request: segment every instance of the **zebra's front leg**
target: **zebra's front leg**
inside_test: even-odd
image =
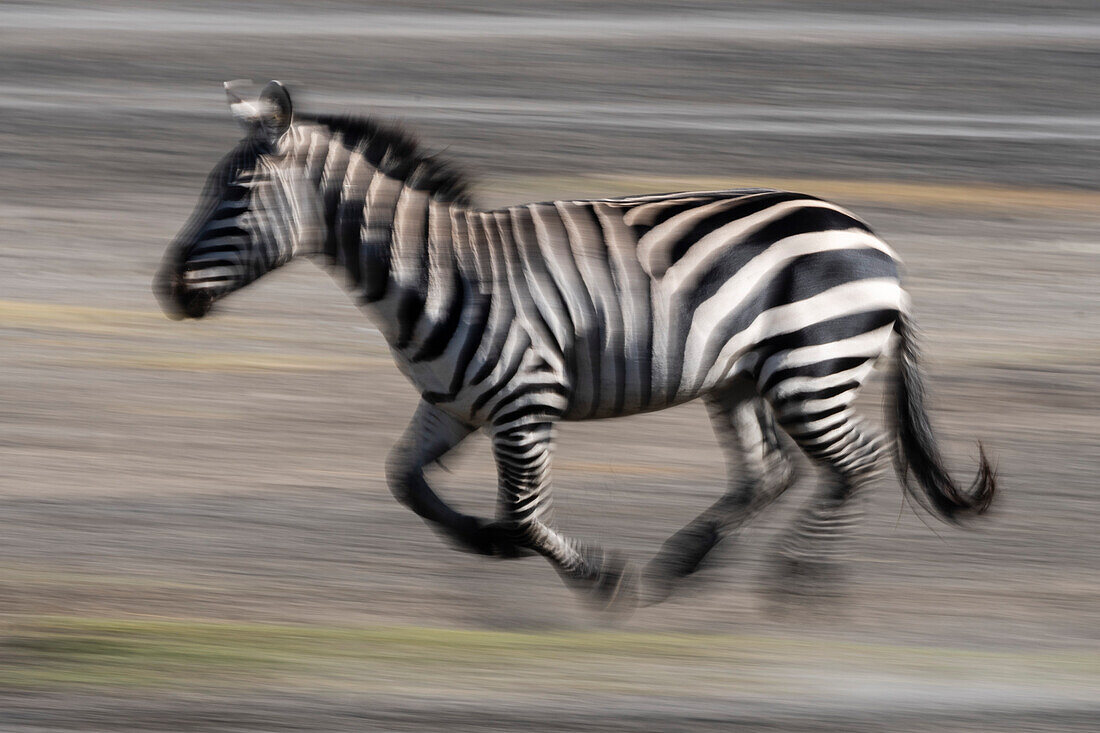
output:
[[[630,565],[617,555],[605,553],[601,548],[569,538],[550,526],[550,475],[553,423],[548,419],[509,425],[503,428],[494,428],[492,436],[493,450],[498,469],[499,497],[502,520],[516,545],[530,549],[547,558],[565,581],[601,610],[623,609],[632,606],[636,599],[636,576]]]
[[[680,581],[696,572],[710,552],[725,538],[784,493],[793,481],[792,464],[782,448],[770,409],[748,382],[709,396],[706,401],[716,438],[726,453],[730,476],[730,488],[721,498],[666,541],[659,552],[646,567],[643,578],[643,601],[648,605],[663,602],[672,594]]]
[[[386,470],[389,487],[398,500],[428,522],[430,526],[461,549],[487,555],[510,557],[519,554],[496,522],[461,513],[446,503],[431,489],[424,477],[424,468],[441,458],[473,432],[474,428],[427,402],[421,402],[404,434],[389,455]]]

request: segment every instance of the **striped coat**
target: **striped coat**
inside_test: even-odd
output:
[[[393,258],[395,292],[369,306],[384,329],[398,329],[392,341],[399,362],[428,400],[480,425],[535,409],[568,419],[620,416],[659,409],[696,399],[740,377],[764,378],[769,392],[779,396],[814,375],[814,369],[782,369],[791,347],[818,347],[817,372],[825,360],[848,372],[882,353],[904,300],[892,251],[859,220],[833,204],[789,192],[750,190],[691,193],[585,201],[561,201],[489,211],[452,210],[449,217],[428,215],[430,237],[411,236],[405,222],[422,219],[421,203],[411,196],[397,203],[395,235],[424,243]]]

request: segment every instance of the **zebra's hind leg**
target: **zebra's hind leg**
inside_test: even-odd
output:
[[[550,525],[550,475],[553,421],[535,419],[494,427],[492,434],[493,453],[497,463],[502,521],[515,545],[535,551],[548,559],[566,582],[577,590],[594,606],[602,610],[625,610],[636,603],[636,576],[631,567],[619,556],[606,553],[598,547],[582,543],[559,532]]]
[[[879,470],[885,442],[877,431],[867,429],[864,423],[846,408],[824,420],[829,423],[821,428],[821,420],[813,420],[811,416],[796,416],[805,406],[793,406],[786,411],[784,426],[812,460],[826,469],[827,477],[821,487],[800,510],[792,527],[780,540],[770,589],[784,596],[835,595],[841,591],[841,562],[847,556],[854,529],[862,515],[863,491]]]
[[[647,605],[662,602],[671,595],[679,581],[694,573],[711,550],[725,537],[735,531],[756,513],[777,499],[793,481],[792,464],[783,450],[769,406],[762,400],[751,382],[740,381],[731,387],[707,397],[706,402],[716,436],[727,457],[730,475],[729,489],[720,499],[666,541],[659,552],[647,566],[643,576],[643,599]]]
[[[888,348],[897,312],[889,307],[839,319],[824,327],[785,334],[757,347],[763,357],[756,375],[759,391],[773,408],[778,422],[816,466],[826,469],[826,480],[801,509],[791,529],[781,537],[770,589],[782,595],[819,595],[839,589],[840,560],[849,551],[853,529],[861,514],[862,492],[878,470],[885,441],[858,418],[853,407],[860,389],[871,373],[875,362]]]

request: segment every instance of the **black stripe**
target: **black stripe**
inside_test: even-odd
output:
[[[334,228],[335,232],[336,252],[337,262],[345,267],[350,281],[354,284],[360,284],[362,271],[360,257],[361,243],[361,231],[363,219],[364,201],[346,200],[339,203]]]
[[[800,443],[810,443],[831,432],[839,429],[843,426],[847,424],[847,421],[842,421],[828,427],[805,433],[801,433],[796,436],[791,437]],[[794,418],[792,418],[792,426],[797,424],[793,422]]]
[[[238,255],[238,259],[245,259],[239,256],[244,254],[247,249],[247,240],[232,243],[215,245],[210,245],[204,242],[199,242],[191,251],[187,258],[191,260],[199,256],[216,255],[225,255],[229,254]]]
[[[471,406],[471,414],[475,413],[479,410],[499,392],[508,385],[518,372],[522,364],[524,353],[526,348],[518,350],[513,359],[506,367],[504,372],[496,381],[496,382],[474,400]]]
[[[841,340],[872,331],[894,322],[897,317],[897,311],[893,309],[882,309],[851,314],[819,322],[793,332],[782,334],[762,340],[753,348],[760,356],[757,369],[769,358],[779,352],[801,347],[823,344]]]
[[[389,286],[391,263],[391,242],[361,243],[357,256],[353,254],[355,265],[353,269],[349,264],[349,271],[353,271],[353,279],[362,285],[364,302],[375,302],[385,297]]]
[[[652,216],[652,223],[629,225],[635,236],[638,240],[650,230],[679,214],[712,203],[718,199],[706,197],[702,200],[690,200],[674,204],[667,204]],[[647,206],[661,207],[663,202],[659,201],[642,203],[633,208],[643,208]]]
[[[792,296],[791,302],[804,299],[844,283],[873,278],[887,278],[898,279],[897,264],[891,256],[880,250],[872,248],[859,248],[822,251],[800,256],[791,261],[786,269],[790,274]]]
[[[202,235],[202,240],[210,240],[223,237],[248,237],[248,232],[239,226],[234,225],[232,226],[221,226],[211,229],[205,230]]]
[[[854,368],[864,363],[871,357],[858,356],[835,358],[796,367],[790,367],[774,371],[759,388],[762,393],[766,393],[780,383],[789,379],[799,377],[811,377],[818,378],[827,376]]]
[[[801,413],[780,419],[779,423],[784,426],[795,426],[812,422],[823,419],[843,411],[849,408],[850,404],[842,404],[818,412],[810,413]],[[794,436],[796,440],[800,440],[804,437],[800,435]],[[840,426],[834,426],[834,429]]]
[[[245,202],[250,195],[250,188],[242,185],[230,183],[226,185],[222,193],[221,198],[224,204],[232,203]]]
[[[339,262],[341,250],[341,239],[343,231],[340,214],[343,207],[342,199],[343,183],[347,173],[347,165],[350,160],[350,153],[342,158],[342,167],[333,170],[333,175],[328,182],[329,189],[324,193],[324,221],[330,225],[324,248],[328,256]],[[322,178],[324,178],[324,168],[328,162],[327,156],[322,169]],[[330,156],[332,151],[330,143]]]
[[[778,241],[795,235],[857,228],[866,231],[865,225],[850,216],[832,210],[819,207],[807,207],[795,210],[749,234],[745,239],[731,245],[700,279],[690,295],[687,305],[692,312],[702,303],[711,297],[746,264]],[[840,250],[840,252],[856,252],[850,262],[854,266],[864,257],[871,257],[877,263],[889,262],[889,266],[883,267],[881,277],[898,275],[892,259],[875,249],[861,248],[854,250]],[[815,273],[811,270],[804,275],[812,278]],[[822,252],[814,254],[826,255],[831,253]],[[877,257],[867,253],[877,253]]]
[[[504,409],[513,404],[522,397],[532,394],[543,393],[549,393],[564,396],[567,394],[567,388],[559,383],[544,383],[542,384],[532,384],[526,385],[509,394],[494,406],[487,416],[490,421]]]
[[[487,325],[492,299],[491,293],[468,292],[466,296],[466,310],[469,327],[457,357],[449,391],[452,399],[460,390],[465,382],[465,373],[480,344]],[[467,283],[466,286],[472,289],[473,285]]]
[[[441,321],[435,324],[424,340],[419,349],[411,358],[412,363],[434,360],[443,354],[456,332],[461,321],[461,316],[466,303],[465,298],[466,293],[461,276],[456,267],[452,270],[453,296],[450,303],[446,307],[446,317]]]
[[[563,413],[559,408],[555,408],[539,405],[532,405],[523,407],[499,416],[492,424],[497,426],[503,425],[514,420],[533,415],[537,415],[545,417],[560,417]]]
[[[730,207],[721,210],[697,222],[689,231],[685,233],[671,246],[669,257],[670,266],[678,262],[695,243],[718,228],[761,211],[772,206],[786,201],[812,199],[804,195],[788,192],[775,192],[731,200]]]
[[[394,345],[400,351],[408,346],[424,308],[425,300],[421,292],[414,288],[403,286],[397,296],[396,315],[398,331]]]
[[[189,273],[199,272],[217,267],[229,267],[241,269],[245,269],[246,266],[241,263],[239,258],[227,258],[223,257],[211,258],[204,257],[201,261],[188,260],[182,267],[182,271]]]

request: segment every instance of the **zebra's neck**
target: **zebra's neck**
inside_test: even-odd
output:
[[[461,249],[466,237],[466,207],[452,201],[438,200],[422,188],[394,174],[386,173],[370,162],[371,150],[347,145],[342,135],[322,128],[315,135],[328,134],[327,140],[311,140],[310,148],[327,147],[317,180],[327,233],[324,248],[325,259],[336,268],[334,274],[396,349],[406,349],[425,339],[437,318],[444,317],[443,304],[433,302],[431,284],[445,278],[449,286],[462,269],[456,256],[456,245]]]

